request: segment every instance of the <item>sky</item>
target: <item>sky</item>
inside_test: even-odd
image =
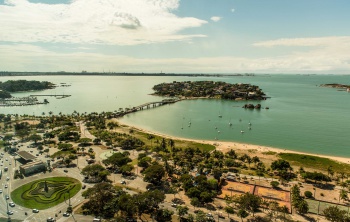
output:
[[[350,0],[345,0],[0,0],[0,71],[79,72],[85,71],[92,72],[181,73],[223,73],[232,74],[236,73],[307,74],[350,74]]]

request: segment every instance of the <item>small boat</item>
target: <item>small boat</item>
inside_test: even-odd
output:
[[[243,119],[239,119],[239,122],[243,121],[241,120]]]
[[[217,127],[214,128],[217,129]]]
[[[217,132],[220,133],[220,131]]]
[[[250,121],[248,124],[251,125]]]
[[[242,130],[239,132],[244,133],[244,131]]]
[[[217,116],[220,118],[222,118],[222,115]]]
[[[249,130],[251,130],[251,127],[248,127]]]

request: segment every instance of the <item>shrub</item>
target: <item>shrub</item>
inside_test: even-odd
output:
[[[304,196],[308,198],[312,198],[313,196],[312,192],[309,191],[305,191],[304,194]]]
[[[270,185],[275,189],[279,186],[279,182],[275,181],[271,181]]]

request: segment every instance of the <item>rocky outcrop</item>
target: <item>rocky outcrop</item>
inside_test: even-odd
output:
[[[262,109],[261,104],[255,104],[257,105],[251,104],[246,104],[241,108],[250,109],[261,109],[261,107]],[[267,106],[266,109],[269,109]]]

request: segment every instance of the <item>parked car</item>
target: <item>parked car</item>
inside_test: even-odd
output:
[[[13,215],[13,211],[7,211],[8,216],[9,215]]]
[[[0,190],[0,194],[3,192],[1,188]]]
[[[47,220],[47,222],[55,222],[55,219],[51,217],[48,217]]]
[[[5,199],[8,200],[9,198],[9,196],[7,195],[5,195]]]
[[[39,213],[39,210],[37,209],[33,209],[32,212],[35,213]]]
[[[66,172],[64,173],[68,173],[68,170],[66,169],[62,171]]]
[[[65,217],[69,217],[70,215],[70,213],[66,212],[64,212],[63,215]]]
[[[11,203],[10,201],[9,206],[14,207],[15,207],[15,205],[12,201]]]
[[[86,187],[85,183],[82,187],[82,189],[85,189]]]

